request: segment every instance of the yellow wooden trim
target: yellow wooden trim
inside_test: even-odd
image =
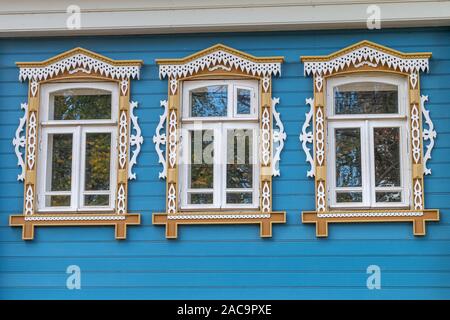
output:
[[[254,62],[261,62],[259,63],[268,62],[277,62],[281,63],[285,61],[283,56],[261,57],[257,57],[241,51],[235,49],[222,44],[217,44],[210,47],[197,52],[193,54],[187,56],[183,58],[167,59],[157,59],[155,60],[158,65],[173,64],[183,64],[187,62],[192,61],[201,57],[209,54],[213,52],[221,50],[241,57]]]
[[[260,212],[238,212],[240,213],[221,211],[217,212],[192,212],[168,215],[167,213],[153,213],[152,218],[152,225],[166,225],[166,238],[171,239],[176,239],[178,236],[178,225],[201,225],[206,224],[210,225],[217,224],[260,224],[260,237],[272,237],[272,224],[277,223],[286,223],[286,212],[282,211],[263,213],[266,214],[270,214],[270,218],[216,218],[194,219],[169,219],[169,216],[186,215],[219,215],[228,214],[247,215],[264,214]]]
[[[394,55],[401,58],[431,58],[432,54],[431,52],[410,53],[406,53],[398,51],[376,43],[367,40],[363,40],[355,44],[353,44],[347,47],[327,55],[315,56],[301,56],[300,58],[301,62],[309,62],[318,61],[316,62],[328,61],[340,56],[344,55],[361,47],[367,46],[380,51]]]
[[[127,213],[126,214],[118,215],[116,213],[106,214],[95,214],[97,213],[83,214],[77,213],[73,214],[63,213],[65,214],[57,213],[45,213],[47,214],[19,215],[11,215],[9,219],[9,225],[15,227],[22,227],[22,240],[34,240],[34,228],[44,226],[54,227],[57,226],[115,226],[115,235],[116,239],[125,239],[128,225],[140,225],[140,214],[135,213],[131,214]],[[55,217],[71,218],[90,217],[108,217],[110,216],[123,216],[124,220],[105,219],[89,220],[43,220],[25,221],[25,218],[30,217],[36,218]]]
[[[335,211],[320,212],[314,211],[302,211],[302,223],[309,224],[316,224],[316,237],[328,237],[328,225],[331,223],[370,223],[393,222],[413,222],[413,234],[416,236],[423,236],[426,234],[425,223],[429,221],[439,221],[440,219],[438,209],[428,209],[424,210],[357,210]],[[366,213],[389,212],[422,212],[423,216],[402,216],[380,217],[318,217],[318,214],[339,213]]]

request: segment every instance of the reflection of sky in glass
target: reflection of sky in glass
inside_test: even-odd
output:
[[[253,172],[252,157],[253,153],[252,149],[253,139],[253,135],[252,130],[237,130],[233,129],[231,130],[227,130],[227,188],[252,188]]]
[[[400,140],[399,128],[374,128],[375,173],[375,185],[378,187],[400,186],[400,161],[399,138]]]
[[[335,109],[335,114],[390,114],[398,112],[398,95],[396,86],[387,84],[370,82],[361,82],[342,85],[334,89]]]
[[[101,119],[111,119],[111,94],[107,93],[103,95],[101,90],[81,89],[83,90],[68,90],[54,95],[53,115],[52,120],[78,120]]]
[[[347,129],[335,129],[336,149],[336,187],[360,187],[362,182],[361,179],[361,153],[360,132],[360,128],[351,128]]]
[[[227,104],[228,100],[227,95],[227,85],[214,85],[216,86],[211,86],[199,88],[195,89],[190,92],[191,110],[191,117],[208,117],[227,116]]]
[[[239,88],[237,90],[237,113],[240,114],[250,114],[251,112],[250,108],[251,106],[251,91],[247,89],[243,89]]]

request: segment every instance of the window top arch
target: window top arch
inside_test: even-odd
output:
[[[357,69],[362,67],[375,68],[385,68],[388,70],[397,71],[405,73],[416,73],[428,71],[429,67],[429,60],[432,55],[430,52],[418,53],[404,53],[369,41],[365,40],[338,51],[324,56],[302,56],[301,60],[304,64],[304,75],[318,75],[322,76],[335,74],[353,68]]]
[[[281,75],[281,64],[285,58],[280,56],[272,57],[257,57],[229,47],[222,44],[218,44],[181,59],[157,59],[156,61],[159,66],[159,74],[161,79],[167,77],[173,79],[178,79],[193,76],[205,70],[212,72],[216,71],[227,72],[238,71],[248,75],[263,77],[267,77]]]
[[[114,60],[88,50],[78,47],[60,54],[56,56],[46,60],[38,62],[17,62],[16,64],[19,68],[19,80],[24,81],[28,80],[33,81],[43,81],[51,79],[67,72],[72,75],[80,71],[88,75],[92,75],[97,74],[104,77],[117,80],[124,79],[139,79],[140,71],[143,61],[141,60]]]

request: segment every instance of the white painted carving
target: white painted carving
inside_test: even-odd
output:
[[[126,213],[126,197],[124,184],[120,184],[119,187],[117,197],[117,212],[118,214],[122,214]]]
[[[421,180],[419,179],[415,179],[414,188],[414,209],[417,210],[421,210],[423,209],[422,192],[422,187]]]
[[[212,71],[214,71],[219,69],[222,70],[227,71],[231,71],[231,68],[229,67],[227,67],[223,65],[217,65],[212,67],[211,67],[207,70]]]
[[[281,74],[281,63],[274,62],[270,63],[255,62],[247,59],[241,56],[238,56],[223,50],[215,51],[183,64],[174,64],[160,65],[159,72],[161,78],[169,77],[170,78],[175,78],[191,76],[207,68],[211,68],[219,64],[228,67],[238,69],[250,75],[267,76],[273,75],[274,76]]]
[[[254,219],[265,218],[269,218],[272,216],[269,214],[212,214],[214,215],[208,214],[189,214],[181,215],[178,214],[174,215],[168,215],[167,218],[169,220],[179,220],[202,219]]]
[[[319,165],[322,166],[324,161],[325,146],[325,142],[324,140],[325,136],[324,129],[324,118],[323,113],[321,108],[318,108],[316,112],[315,123],[315,146],[316,144],[315,150],[316,158]]]
[[[263,110],[261,122],[262,126],[261,127],[261,157],[263,165],[267,166],[270,162],[270,119],[269,108],[267,107],[263,107]]]
[[[317,92],[321,92],[323,85],[323,77],[321,75],[317,74],[314,78],[316,89]]]
[[[418,74],[416,72],[412,72],[409,76],[409,78],[412,90],[413,89],[415,89],[418,81]]]
[[[25,177],[25,169],[26,169],[22,151],[20,150],[25,148],[26,142],[26,137],[24,133],[22,136],[22,131],[24,131],[27,119],[28,107],[28,103],[21,103],[21,109],[24,109],[24,116],[19,119],[19,124],[15,132],[15,136],[12,141],[18,162],[17,165],[21,167],[21,173],[18,175],[17,180],[23,181]]]
[[[33,216],[25,217],[24,220],[27,221],[94,221],[117,220],[125,220],[127,216],[123,215],[119,215],[103,216],[105,215],[97,216],[80,215],[76,216],[49,216],[45,215],[47,216]]]
[[[366,65],[372,67],[377,67],[378,65],[377,63],[373,63],[368,61],[361,61],[363,62],[353,65],[356,67],[354,68],[359,68]]]
[[[30,90],[33,98],[34,97],[36,96],[39,85],[35,80],[32,80],[30,83]]]
[[[354,50],[337,57],[329,61],[316,61],[312,62],[308,61],[304,63],[304,71],[306,75],[313,74],[318,74],[322,75],[340,71],[351,65],[355,66],[363,61],[367,61],[385,66],[385,65],[394,70],[399,70],[405,72],[412,72],[427,71],[429,67],[429,63],[428,58],[403,58],[366,46],[354,49]]]
[[[324,183],[323,181],[319,181],[317,185],[317,211],[320,212],[324,212],[325,210],[325,190]]]
[[[155,145],[155,149],[158,156],[158,162],[163,166],[163,170],[159,174],[159,179],[165,179],[167,174],[166,160],[164,156],[164,151],[161,147],[161,145],[166,145],[167,139],[166,134],[161,132],[164,127],[164,123],[166,122],[168,110],[168,104],[167,100],[160,100],[160,104],[164,109],[163,115],[160,115],[160,119],[157,127],[156,128],[155,134],[153,137],[153,142]]]
[[[434,129],[434,125],[431,119],[429,114],[429,110],[426,111],[425,104],[428,100],[428,96],[422,95],[421,98],[421,107],[423,116],[428,127],[427,129],[423,129],[423,137],[424,143],[429,140],[429,142],[426,146],[426,150],[425,154],[423,158],[424,174],[427,175],[431,174],[431,169],[427,168],[427,162],[431,157],[431,153],[433,149],[435,142],[435,138],[437,137],[437,133]]]
[[[284,147],[284,141],[286,140],[287,136],[284,130],[284,126],[282,122],[280,117],[280,113],[276,111],[276,106],[279,102],[279,98],[272,98],[272,111],[274,119],[273,140],[273,152],[274,152],[272,164],[272,170],[273,176],[280,176],[279,162],[281,158],[281,153]]]
[[[121,80],[120,84],[120,88],[123,96],[125,96],[127,94],[129,81],[128,79],[124,79],[122,80]]]
[[[171,94],[174,95],[176,94],[178,86],[178,80],[173,78],[171,79],[170,80],[170,86]]]
[[[307,145],[308,143],[311,144],[313,143],[313,134],[312,130],[307,132],[308,127],[311,125],[311,121],[313,117],[314,107],[314,98],[306,98],[306,102],[310,107],[309,112],[305,114],[305,119],[304,123],[302,127],[302,132],[299,137],[302,144],[302,147],[306,157],[306,162],[310,163],[310,170],[307,171],[307,177],[313,177],[315,173],[315,165],[314,160],[311,154],[311,149]]]
[[[81,68],[72,69],[74,70],[69,71],[69,74],[74,74],[78,72],[82,72],[87,74],[91,74],[91,70],[88,70],[84,68],[79,67]]]
[[[169,214],[177,212],[176,211],[176,194],[175,185],[171,183],[170,185],[169,183],[168,196],[167,207],[167,211]]]
[[[262,85],[265,93],[266,92],[267,92],[270,86],[271,77],[269,76],[265,76],[267,77],[264,77],[262,81]]]
[[[127,115],[125,110],[121,112],[119,126],[119,167],[120,169],[124,169],[126,165],[127,155],[127,150],[128,132]]]
[[[19,80],[23,81],[28,79],[31,80],[47,80],[65,72],[69,72],[78,68],[82,68],[88,72],[98,72],[102,75],[115,79],[135,78],[139,78],[140,66],[121,66],[113,65],[105,61],[99,60],[81,53],[77,53],[43,67],[24,67],[20,68]]]
[[[28,126],[27,147],[27,160],[28,170],[32,170],[34,166],[36,157],[37,139],[37,123],[36,112],[31,112],[29,119]]]
[[[137,158],[140,152],[144,139],[141,133],[141,129],[138,122],[138,117],[134,113],[134,109],[138,107],[138,103],[131,100],[130,105],[130,117],[132,125],[130,129],[130,134],[134,129],[135,133],[130,135],[130,149],[132,156],[129,162],[128,170],[129,170],[128,176],[130,180],[136,179],[136,173],[133,172],[133,167],[137,162]],[[135,147],[134,151],[131,147]]]
[[[396,212],[392,212],[389,211],[385,212],[361,212],[339,213],[318,213],[317,216],[319,218],[340,218],[363,217],[404,217],[419,216],[423,216],[423,212],[419,211],[415,212],[401,212],[403,211]]]
[[[170,168],[174,168],[176,164],[177,152],[177,119],[176,110],[171,110],[169,119],[168,140],[169,162]]]
[[[34,206],[34,192],[33,187],[32,185],[28,185],[26,189],[25,200],[25,215],[31,215],[33,214]]]
[[[270,212],[271,210],[271,195],[270,193],[269,182],[265,181],[263,184],[262,195],[262,212]]]
[[[420,135],[420,120],[418,106],[414,104],[411,111],[411,130],[412,148],[412,152],[414,163],[419,163],[421,154]]]

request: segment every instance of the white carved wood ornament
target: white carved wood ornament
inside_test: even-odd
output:
[[[42,66],[34,64],[29,66],[24,66],[20,67],[19,80],[22,81],[28,80],[39,81],[48,80],[65,72],[80,71],[89,74],[96,72],[103,76],[113,79],[138,79],[140,74],[140,63],[134,61],[126,62],[107,60],[103,57],[82,48],[77,48],[51,59],[56,61],[52,63],[45,61]]]
[[[396,54],[394,50],[388,49],[368,41],[364,41],[353,46],[347,51],[344,49],[334,54],[334,58],[321,61],[304,61],[304,72],[306,76],[312,74],[325,75],[335,73],[343,70],[351,65],[357,68],[368,64],[367,63],[361,64],[363,62],[370,62],[372,67],[382,66],[386,66],[393,70],[397,70],[403,72],[416,73],[420,71],[424,72],[429,70],[429,58],[415,57],[411,54],[412,58],[400,53]]]
[[[153,137],[153,142],[155,145],[155,149],[158,156],[158,161],[162,166],[163,168],[161,172],[159,172],[159,179],[165,179],[167,174],[167,169],[166,160],[164,155],[165,149],[161,149],[161,145],[165,146],[167,141],[166,133],[161,133],[161,130],[164,130],[164,125],[166,122],[168,111],[168,100],[160,100],[160,106],[164,108],[163,114],[160,115],[160,119],[155,131],[155,135]]]
[[[133,172],[133,168],[137,163],[137,158],[141,150],[141,145],[143,144],[144,140],[138,121],[138,117],[134,113],[134,109],[138,107],[138,103],[134,101],[130,101],[130,117],[132,126],[130,132],[130,151],[132,154],[131,158],[129,162],[128,170],[129,170],[128,176],[130,180],[136,179],[136,173]],[[134,131],[136,133],[131,133]],[[135,147],[134,149],[131,147]]]
[[[302,131],[299,137],[302,144],[302,147],[306,157],[306,162],[310,163],[310,170],[307,171],[307,177],[314,177],[315,163],[312,155],[311,150],[307,145],[313,143],[313,130],[307,131],[311,124],[313,118],[314,108],[314,98],[306,98],[306,104],[310,106],[309,112],[305,114],[305,120],[302,127]]]
[[[421,108],[425,123],[429,128],[423,128],[423,136],[424,146],[426,141],[430,141],[426,146],[426,151],[423,158],[424,174],[429,176],[431,173],[431,169],[427,167],[427,161],[431,159],[431,154],[434,147],[436,136],[437,138],[437,133],[434,128],[434,125],[431,119],[429,112],[430,111],[425,108],[425,104],[428,100],[428,95],[421,95]]]
[[[272,148],[273,152],[272,167],[272,172],[273,176],[280,176],[280,172],[279,163],[281,159],[281,153],[284,147],[284,145],[287,135],[284,129],[284,126],[281,120],[280,113],[276,109],[277,104],[279,103],[280,99],[274,97],[272,100],[272,112],[274,120],[274,126],[272,136],[273,134],[273,144]]]
[[[249,55],[245,56],[236,54],[229,48],[219,44],[208,49],[208,54],[205,50],[196,55],[200,57],[182,64],[178,63],[169,64],[171,62],[160,64],[159,73],[161,79],[166,77],[174,79],[191,76],[207,68],[211,71],[215,71],[212,68],[219,66],[224,67],[234,68],[253,76],[274,76],[281,75],[281,63],[275,62],[266,62],[252,61]]]
[[[26,144],[26,135],[21,133],[25,131],[27,119],[28,109],[28,103],[22,103],[20,108],[24,110],[24,116],[19,119],[19,124],[15,132],[15,136],[12,141],[17,159],[18,159],[17,165],[21,167],[21,173],[17,175],[17,180],[22,181],[25,179],[25,173],[26,169],[23,154]]]

